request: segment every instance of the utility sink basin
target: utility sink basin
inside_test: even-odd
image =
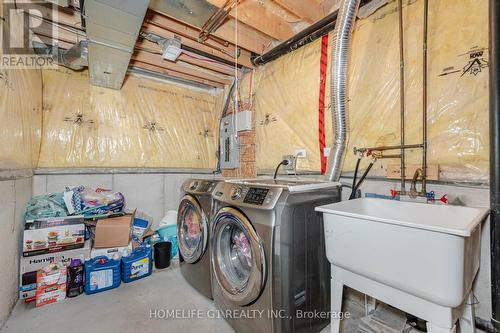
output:
[[[483,209],[446,205],[427,204],[368,198],[363,198],[317,207],[316,210],[324,214],[327,259],[335,266],[417,297],[442,306],[454,308],[460,306],[471,289],[473,281],[479,267],[481,223],[487,215],[488,211]]]

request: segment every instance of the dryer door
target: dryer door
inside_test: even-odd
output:
[[[263,243],[250,222],[245,215],[235,208],[225,207],[220,210],[214,219],[212,227],[212,268],[217,282],[226,297],[231,301],[241,306],[248,305],[257,299],[260,295],[263,289],[266,277],[266,264]]]
[[[206,249],[208,241],[208,221],[198,201],[192,195],[187,195],[182,198],[178,211],[177,228],[178,243],[180,252],[184,260],[189,263],[195,263],[200,260]]]

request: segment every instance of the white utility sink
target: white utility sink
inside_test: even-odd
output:
[[[341,303],[342,286],[346,285],[428,321],[428,331],[433,332],[454,332],[457,319],[461,318],[460,323],[462,332],[467,332],[468,321],[473,330],[473,309],[465,299],[470,296],[473,281],[479,268],[481,223],[489,213],[486,209],[396,201],[380,199],[364,198],[317,207],[316,210],[324,213],[326,248],[327,257],[332,265],[332,312],[339,311],[339,296]],[[332,332],[338,332],[338,324],[332,317]]]

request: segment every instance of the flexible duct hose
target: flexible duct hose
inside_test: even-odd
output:
[[[327,170],[325,176],[330,181],[339,181],[340,178],[347,140],[347,91],[349,51],[353,26],[355,21],[360,2],[360,0],[344,0],[340,9],[339,16],[336,25],[334,34],[335,46],[332,48],[333,52],[331,59],[331,89],[334,141],[329,157]]]

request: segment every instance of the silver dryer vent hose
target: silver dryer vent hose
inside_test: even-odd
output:
[[[348,130],[347,121],[347,107],[348,89],[347,85],[348,77],[348,63],[350,52],[351,37],[353,28],[360,2],[360,0],[344,0],[341,6],[334,33],[334,40],[335,44],[332,48],[333,53],[331,59],[331,90],[334,139],[333,146],[330,152],[327,169],[325,176],[329,181],[339,181],[346,148]]]

